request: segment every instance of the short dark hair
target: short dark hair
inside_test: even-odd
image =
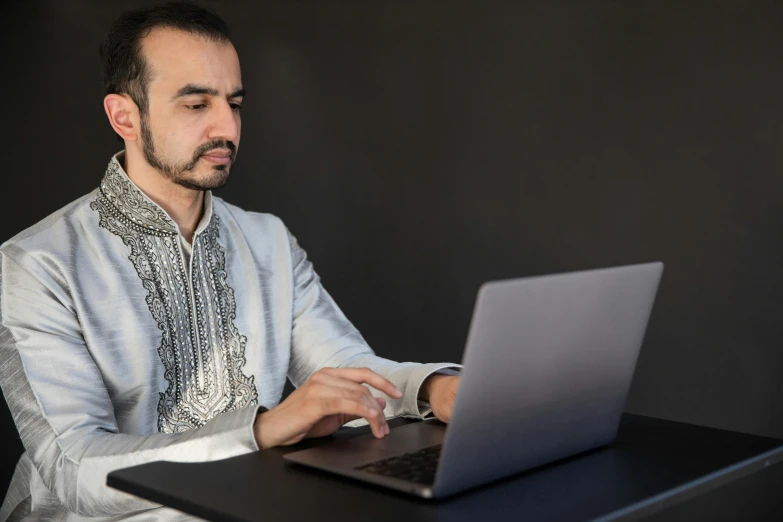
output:
[[[102,78],[106,94],[127,94],[138,106],[142,117],[146,115],[148,110],[147,88],[151,79],[151,72],[141,50],[141,39],[149,35],[153,28],[171,28],[202,36],[219,43],[230,43],[227,24],[215,13],[191,2],[177,1],[160,5],[127,11],[114,21],[102,41],[99,50]]]

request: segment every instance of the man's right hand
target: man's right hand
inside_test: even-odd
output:
[[[395,398],[402,398],[402,393],[390,381],[367,368],[323,368],[315,373],[300,387],[293,392],[278,406],[257,416],[254,426],[254,435],[260,449],[294,444],[305,438],[320,437],[332,434],[347,422],[361,418],[367,419],[376,438],[382,438],[390,432],[383,411],[386,405],[386,399],[372,395],[365,383]]]

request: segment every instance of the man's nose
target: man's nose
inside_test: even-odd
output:
[[[213,110],[213,119],[210,131],[209,138],[213,140],[223,140],[236,142],[239,134],[240,126],[239,118],[229,103],[218,103]]]

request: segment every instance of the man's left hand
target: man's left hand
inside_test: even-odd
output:
[[[459,384],[459,377],[439,374],[432,374],[422,384],[418,398],[423,401],[429,402],[436,417],[444,423],[448,423],[452,415],[453,405]]]

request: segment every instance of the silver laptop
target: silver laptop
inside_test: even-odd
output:
[[[378,440],[370,434],[330,442],[321,446],[285,454],[287,460],[427,498],[440,498],[610,443],[615,438],[664,265],[658,262],[553,275],[486,282],[479,289],[464,354],[461,382],[449,425],[431,419],[394,428],[387,437]]]

